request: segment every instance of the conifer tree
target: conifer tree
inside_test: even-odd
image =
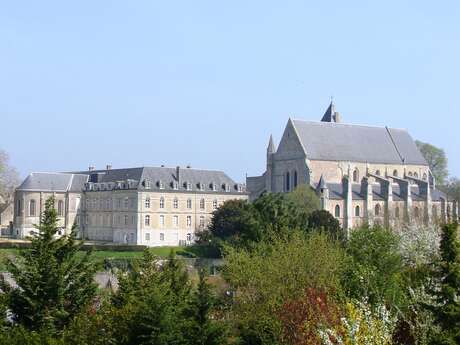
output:
[[[440,279],[440,289],[436,294],[436,298],[439,306],[434,310],[437,322],[441,328],[441,334],[437,335],[433,343],[447,345],[460,344],[460,246],[458,238],[458,223],[453,224],[448,224],[443,227],[443,232],[440,245],[441,261],[439,269]]]
[[[226,332],[223,323],[217,320],[213,320],[212,313],[216,305],[216,299],[212,292],[210,287],[206,281],[206,273],[203,268],[199,273],[199,282],[197,288],[192,297],[190,308],[192,312],[192,327],[190,327],[189,339],[189,343],[195,345],[215,345],[222,344]]]
[[[5,292],[7,299],[7,306],[12,313],[14,322],[30,330],[41,330],[46,329],[48,333],[60,332],[72,319],[76,315],[89,305],[95,296],[96,288],[94,281],[95,268],[90,261],[91,251],[81,256],[78,252],[83,244],[76,241],[76,228],[74,227],[69,235],[58,236],[59,229],[54,197],[50,197],[45,204],[45,209],[40,224],[35,226],[37,230],[31,237],[31,249],[22,249],[17,257],[9,258],[7,262],[7,268],[18,287],[11,287],[3,278],[0,282],[0,287]]]

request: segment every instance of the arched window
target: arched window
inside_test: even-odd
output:
[[[145,226],[150,226],[150,215],[146,215],[145,218]]]
[[[416,171],[414,174],[415,179],[416,178],[418,178],[418,173]]]
[[[414,173],[410,172],[409,171],[408,176],[413,176],[413,174]]]
[[[416,206],[414,209],[414,216],[415,218],[419,218],[420,216],[420,211],[418,207]]]
[[[63,202],[64,201],[60,200],[58,202],[58,211],[57,209],[58,216],[63,216],[64,211],[63,208],[64,208],[63,206]]]
[[[30,200],[29,205],[29,216],[35,216],[36,214],[36,204],[35,200]]]
[[[398,177],[398,171],[396,170],[393,171],[393,176]]]
[[[355,217],[360,217],[360,208],[361,207],[357,206],[355,208]]]
[[[423,180],[427,181],[425,180],[427,180],[427,175],[425,172],[423,175]]]
[[[200,201],[200,209],[204,210],[205,208],[205,200],[203,197]]]
[[[187,201],[187,208],[190,209],[192,208],[192,201],[193,200],[189,199]]]
[[[376,170],[375,175],[380,176],[381,175],[380,170]]]
[[[17,199],[16,206],[16,215],[19,216],[21,215],[21,210],[22,212],[21,206],[22,208],[21,201],[20,199]]]
[[[381,212],[381,208],[380,204],[377,204],[375,207],[375,216],[380,216]]]
[[[160,197],[160,198],[159,206],[162,210],[164,207],[165,200],[164,197]]]
[[[174,198],[173,203],[173,208],[177,209],[178,207],[178,199],[176,198]]]
[[[192,238],[192,237],[191,233],[187,233],[186,237],[188,242],[191,242]]]
[[[295,189],[296,188],[298,184],[298,174],[296,170],[294,172],[294,181],[293,185]]]
[[[359,173],[358,169],[355,169],[353,172],[353,182],[359,182]]]
[[[400,215],[400,211],[399,207],[396,207],[395,210],[395,218],[398,219],[399,219]]]
[[[286,192],[289,192],[290,190],[290,174],[288,171],[286,174]]]
[[[335,217],[338,218],[340,217],[340,207],[341,206],[337,205],[335,207]]]

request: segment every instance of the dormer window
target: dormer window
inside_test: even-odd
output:
[[[226,192],[230,192],[230,185],[228,184],[224,184],[223,187]]]
[[[164,189],[164,185],[163,181],[159,180],[158,182],[157,180],[157,185],[159,189]]]
[[[188,182],[187,182],[185,183],[184,184],[184,185],[187,191],[188,189],[188,191],[192,190],[192,183]]]
[[[179,188],[179,183],[177,181],[173,181],[172,184],[172,186],[174,190],[178,190]]]
[[[200,190],[203,191],[205,190],[205,184],[204,183],[200,183],[199,186]]]
[[[213,191],[217,191],[217,185],[215,183],[211,183],[210,186],[212,190]]]
[[[143,181],[143,185],[145,189],[150,189],[151,187],[151,185],[150,180],[147,179]]]

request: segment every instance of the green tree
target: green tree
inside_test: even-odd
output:
[[[287,199],[296,207],[300,210],[307,215],[311,214],[311,213],[320,209],[320,201],[314,190],[309,184],[303,184],[298,186],[295,190],[287,194]]]
[[[95,296],[96,288],[94,281],[95,268],[90,261],[91,251],[81,256],[78,252],[82,244],[76,241],[74,228],[70,235],[58,236],[57,214],[54,205],[55,200],[51,197],[46,202],[40,225],[36,226],[37,231],[31,238],[31,249],[19,251],[19,257],[7,259],[7,268],[18,287],[11,287],[3,278],[0,282],[1,288],[7,296],[7,304],[13,315],[14,321],[30,330],[46,329],[50,333],[62,330],[69,322],[92,302]]]
[[[235,248],[227,248],[223,273],[224,278],[235,292],[235,296],[232,302],[232,319],[239,332],[243,344],[280,344],[283,335],[282,322],[279,316],[284,303],[304,297],[307,288],[322,289],[340,294],[339,278],[341,274],[344,257],[341,247],[323,234],[297,231],[288,236],[279,236],[257,243],[253,249]]]
[[[141,260],[135,263],[131,272],[119,275],[119,289],[113,298],[114,308],[112,314],[112,319],[110,323],[114,328],[113,334],[118,344],[156,344],[160,345],[175,344],[188,344],[187,332],[192,322],[190,315],[190,305],[191,295],[190,283],[182,263],[171,255],[166,262],[160,262],[146,249]]]
[[[440,288],[435,294],[438,303],[438,307],[434,311],[437,322],[441,329],[441,331],[432,342],[433,344],[448,345],[460,344],[460,246],[458,238],[458,223],[448,224],[444,226],[440,245],[441,261],[439,266]]]
[[[346,244],[346,251],[349,256],[347,260],[345,273],[342,282],[345,289],[349,297],[359,300],[364,298],[368,298],[371,305],[375,306],[383,304],[396,308],[404,304],[405,292],[405,288],[401,274],[403,267],[403,263],[399,248],[399,238],[391,231],[377,226],[372,228],[364,227],[352,231],[349,241]]]
[[[189,329],[189,343],[195,345],[218,345],[223,344],[226,333],[225,324],[220,320],[216,320],[216,312],[215,308],[217,304],[217,299],[213,294],[210,286],[206,281],[206,277],[205,270],[199,270],[199,282],[196,290],[193,294],[190,307],[192,319],[191,326]]]
[[[310,228],[322,231],[324,231],[329,234],[335,239],[341,239],[343,231],[338,220],[334,217],[326,210],[316,210],[309,215],[308,220],[308,224]]]
[[[446,181],[448,175],[447,164],[447,158],[445,153],[443,149],[439,148],[428,143],[425,143],[417,140],[416,144],[423,156],[427,162],[436,180],[438,185],[444,185]]]

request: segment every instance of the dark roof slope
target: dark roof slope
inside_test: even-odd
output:
[[[34,172],[29,175],[22,183],[18,188],[18,190],[31,190],[48,191],[55,192],[78,191],[82,190],[86,181],[88,177],[87,175],[80,175],[69,173],[52,173]]]
[[[292,120],[293,124],[306,151],[307,158],[315,160],[346,161],[392,164],[402,164],[404,159],[406,164],[428,165],[416,146],[414,141],[407,131],[399,129],[388,129],[384,127],[372,127],[368,126],[344,124],[332,122],[318,122],[298,120]]]

